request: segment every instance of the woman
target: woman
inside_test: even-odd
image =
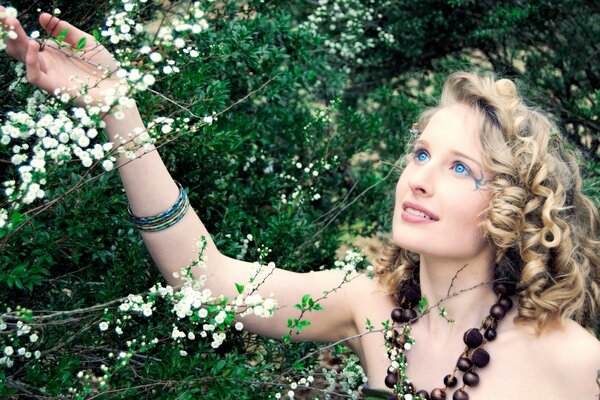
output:
[[[397,185],[391,248],[378,267],[378,282],[359,274],[321,302],[325,311],[310,313],[311,324],[293,339],[331,342],[358,335],[347,344],[358,354],[370,380],[365,395],[388,398],[394,390],[404,398],[507,399],[593,399],[598,391],[595,380],[600,363],[600,344],[586,329],[594,323],[599,300],[600,268],[597,237],[598,214],[590,201],[581,194],[581,182],[575,159],[564,151],[558,138],[549,138],[556,129],[542,114],[528,109],[518,97],[513,82],[463,73],[448,77],[440,106],[424,113],[417,126],[420,136]],[[120,174],[127,193],[133,218],[152,256],[168,283],[174,286],[182,282],[172,274],[194,259],[197,238],[206,236],[207,286],[231,299],[236,293],[234,282],[246,282],[258,272],[257,282],[267,278],[258,291],[266,296],[272,293],[280,305],[271,320],[247,316],[243,321],[249,331],[276,338],[288,333],[287,320],[300,314],[293,306],[307,292],[315,299],[340,284],[345,278],[343,271],[326,271],[300,274],[278,269],[257,271],[257,265],[233,259],[221,254],[194,210],[186,207],[185,195],[170,176],[156,150],[126,164],[124,155],[118,161]],[[16,19],[4,18],[2,24],[13,27],[18,37],[7,42],[7,53],[26,64],[28,81],[51,93],[67,90],[74,98],[80,94],[78,85],[88,83],[94,103],[102,103],[106,90],[118,86],[118,78],[102,78],[97,68],[29,39]],[[40,25],[49,32],[69,31],[64,41],[74,46],[83,36],[87,39],[85,59],[115,71],[116,65],[108,51],[96,45],[93,37],[47,14],[40,15]],[[118,146],[144,126],[136,107],[124,110],[124,118],[104,117],[108,138]],[[409,324],[415,346],[408,336],[390,332],[387,342],[380,334],[365,334],[367,318],[376,326],[388,319]],[[421,295],[432,305],[437,304],[454,323],[429,312],[417,320],[411,308]],[[169,209],[168,216],[150,220],[139,217],[157,216]],[[140,156],[144,150],[132,148]],[[78,76],[77,84],[68,77]]]

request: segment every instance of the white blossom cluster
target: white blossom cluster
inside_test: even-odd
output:
[[[328,384],[327,390],[333,392],[338,392],[340,387],[343,392],[355,400],[361,397],[358,391],[359,386],[368,382],[368,380],[361,366],[360,366],[358,357],[353,354],[348,354],[343,360],[338,370],[334,369],[329,370],[323,367],[321,371]]]
[[[33,351],[23,344],[23,339],[20,337],[27,337],[26,341],[29,345],[33,345],[38,341],[39,337],[37,332],[31,332],[31,326],[20,320],[15,324],[15,332],[0,316],[0,330],[2,341],[0,344],[0,367],[11,368],[17,358],[24,360],[33,358],[38,359],[41,357],[41,352],[38,350]],[[9,308],[7,311],[11,311]]]
[[[363,261],[364,261],[365,257],[361,254],[352,250],[347,250],[344,255],[344,258],[339,260],[334,261],[334,269],[340,269],[346,273],[350,273],[356,271],[358,265]]]
[[[328,38],[323,42],[329,52],[347,60],[353,60],[360,64],[363,60],[359,56],[370,48],[374,48],[378,43],[391,44],[395,41],[393,34],[383,31],[381,27],[376,28],[377,36],[365,37],[367,27],[374,24],[384,16],[374,8],[384,9],[390,5],[390,0],[382,1],[369,0],[367,6],[365,1],[357,0],[319,0],[315,10],[299,28],[310,32],[314,35],[322,35]]]
[[[302,387],[306,388],[310,387],[310,384],[314,382],[314,375],[313,377],[314,371],[310,370],[306,372],[307,376],[300,379],[296,381],[290,383],[290,390],[285,394],[291,399],[295,399],[295,391],[298,387]],[[280,399],[283,395],[280,393],[275,393],[274,396],[275,399]]]
[[[166,300],[179,321],[186,320],[198,328],[199,337],[212,339],[210,347],[219,348],[227,336],[226,332],[237,314],[241,317],[252,314],[265,318],[272,316],[277,306],[276,300],[269,298],[264,298],[255,292],[259,285],[252,282],[247,284],[239,295],[233,300],[233,304],[227,304],[222,296],[213,296],[211,290],[205,287],[206,275],[202,274],[195,278],[191,271],[192,266],[201,270],[206,268],[205,260],[203,255],[189,266],[182,269],[180,273],[173,273],[174,278],[182,278],[184,282],[178,291],[168,284],[165,288],[160,282],[151,288],[146,296],[130,294],[119,306],[118,310],[123,314],[137,313],[147,317],[151,317],[155,308],[155,303],[159,297]],[[174,323],[170,338],[179,343],[182,339],[193,340],[197,337],[193,329],[187,332]],[[122,334],[121,322],[131,315],[125,315],[116,320],[115,333]],[[99,323],[98,328],[102,331],[108,331],[111,322],[106,320]],[[207,243],[202,239],[198,244],[201,254]],[[243,330],[243,323],[238,321],[234,326],[236,330]],[[272,263],[267,266],[272,269],[276,267]],[[256,268],[259,272],[263,266],[258,265]]]
[[[16,31],[15,33],[14,28],[11,25],[7,31],[0,29],[0,51],[4,50],[7,46],[6,44],[6,40],[15,40],[17,37]],[[0,13],[0,18],[16,18],[18,14],[17,10],[12,7],[6,7],[5,11]]]
[[[123,6],[123,11],[111,10],[105,22],[106,29],[101,31],[100,36],[107,37],[111,44],[117,44],[122,41],[129,42],[133,40],[133,34],[139,34],[143,32],[144,28],[142,24],[136,22],[134,18],[130,14],[139,7],[139,3],[146,3],[148,0],[138,0],[134,1],[126,0],[122,0]]]
[[[31,114],[25,111],[7,112],[7,118],[0,126],[0,143],[7,146],[12,145],[11,150],[13,154],[9,160],[18,167],[19,183],[14,180],[10,180],[3,183],[3,194],[12,202],[22,204],[30,204],[37,199],[45,198],[45,193],[42,188],[46,181],[46,165],[49,159],[55,165],[61,165],[75,157],[79,159],[83,166],[88,167],[96,160],[104,160],[101,165],[106,170],[111,170],[116,159],[112,156],[107,157],[107,153],[112,149],[112,143],[98,144],[91,145],[91,141],[98,135],[98,125],[84,108],[74,107],[69,115],[64,109],[55,114],[38,112]],[[0,229],[7,223],[8,210],[4,209],[0,211]],[[35,144],[30,147],[32,140]]]
[[[57,89],[53,94],[59,102],[36,89],[27,100],[26,110],[9,113],[4,121],[0,121],[0,143],[8,147],[10,160],[17,168],[19,179],[5,182],[0,187],[2,194],[7,197],[8,208],[0,208],[0,228],[12,227],[9,214],[46,196],[44,189],[47,180],[46,167],[48,163],[59,166],[76,158],[88,169],[96,162],[106,171],[114,169],[116,158],[112,155],[113,143],[98,143],[97,134],[106,126],[101,119],[109,111],[116,119],[124,119],[126,109],[135,106],[133,95],[147,90],[155,83],[160,72],[167,75],[179,71],[174,59],[165,59],[165,54],[173,53],[178,62],[185,63],[185,57],[194,58],[200,55],[197,49],[187,44],[195,42],[188,37],[206,30],[209,26],[199,2],[194,2],[189,13],[168,15],[156,36],[140,23],[139,10],[147,0],[122,0],[122,9],[111,11],[100,34],[113,44],[130,43],[141,43],[138,49],[120,48],[114,51],[120,67],[115,71],[105,71],[120,80],[118,86],[102,90],[101,106],[93,104],[94,100],[86,87],[89,83],[78,77],[69,77],[76,87],[84,88],[75,93],[67,88]],[[177,131],[173,119],[159,118],[149,124],[152,131],[139,131],[121,134],[120,143],[129,142],[133,136],[133,142],[148,151],[161,135]],[[18,86],[26,83],[24,66],[16,63],[15,71],[18,78],[9,84],[9,90],[15,90]],[[140,67],[130,59],[137,54],[137,58],[146,54],[151,60]],[[7,32],[0,30],[0,51],[4,45],[3,37],[11,38],[15,34],[11,29]],[[74,93],[78,96],[82,106],[68,110],[64,106],[72,103]],[[119,147],[116,152],[125,154],[127,159],[136,158],[136,152]],[[16,18],[17,11],[9,6],[5,11],[6,17]],[[203,118],[206,124],[212,124],[216,118],[213,114]],[[183,127],[191,120],[174,121]],[[31,37],[39,37],[39,32],[34,32]],[[160,70],[155,64],[162,63]],[[61,14],[59,10],[55,10],[55,15]],[[154,37],[156,42],[148,43]]]
[[[330,162],[323,159],[318,160],[314,162],[310,162],[306,165],[301,163],[297,155],[291,160],[292,172],[283,172],[279,173],[279,177],[289,181],[294,184],[293,189],[289,195],[284,192],[280,194],[280,200],[282,204],[290,204],[297,206],[304,204],[307,201],[316,201],[321,199],[321,195],[317,190],[314,184],[318,177],[326,171],[330,171],[331,167]],[[338,158],[337,155],[333,157],[333,162],[336,162]]]
[[[253,279],[252,281],[247,283],[240,294],[236,296],[233,302],[234,309],[236,312],[243,307],[243,311],[239,313],[240,317],[253,314],[263,318],[267,318],[272,316],[277,307],[277,301],[272,296],[269,298],[265,298],[256,292],[260,284],[259,279]],[[276,267],[274,263],[270,262],[266,266],[262,265],[258,263],[254,263],[255,275],[257,277],[265,272],[265,267],[270,271],[273,271]]]

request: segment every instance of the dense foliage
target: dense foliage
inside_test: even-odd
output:
[[[560,119],[565,134],[581,151],[587,193],[597,200],[600,192],[598,149],[600,137],[600,70],[597,62],[600,10],[593,0],[504,2],[456,0],[400,1],[335,0],[272,2],[259,1],[123,2],[59,2],[13,3],[29,33],[39,28],[34,19],[36,9],[62,9],[61,17],[99,36],[127,71],[138,69],[136,101],[154,142],[173,177],[188,189],[191,201],[223,253],[246,260],[256,260],[299,272],[329,268],[369,268],[364,260],[351,252],[345,259],[338,249],[360,236],[384,236],[389,229],[394,183],[410,126],[422,108],[433,103],[448,72],[461,68],[491,70],[515,79],[531,99]],[[230,325],[233,314],[221,302],[204,299],[206,311],[176,321],[176,296],[155,284],[164,282],[137,233],[127,221],[126,197],[107,149],[93,147],[107,142],[105,133],[90,134],[95,118],[87,126],[69,104],[27,85],[22,69],[0,52],[1,135],[0,152],[0,268],[0,349],[4,350],[0,371],[0,396],[130,398],[137,395],[158,398],[267,398],[293,390],[297,396],[326,397],[330,391],[353,396],[363,377],[355,359],[343,345],[329,349],[330,364],[327,369],[316,351],[318,344],[294,344],[254,337]],[[60,122],[56,132],[39,122],[47,115]],[[68,121],[82,124],[84,135],[70,133]],[[26,135],[31,123],[49,133]],[[53,135],[58,139],[48,147],[34,148]],[[298,299],[299,308],[310,308],[314,299]],[[65,145],[61,154],[52,157],[60,142]],[[185,23],[199,28],[180,29]]]

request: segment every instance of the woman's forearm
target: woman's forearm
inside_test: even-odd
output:
[[[179,193],[178,188],[156,150],[145,153],[144,149],[140,148],[134,152],[138,158],[129,161],[123,153],[117,160],[120,174],[132,212],[138,216],[150,216],[158,214],[170,208],[177,200]],[[180,268],[189,264],[192,260],[197,258],[197,240],[204,235],[209,244],[204,254],[210,259],[215,259],[219,254],[208,232],[191,207],[185,216],[174,225],[162,231],[154,232],[142,232],[142,237],[153,259],[169,284],[174,285],[181,284],[181,280],[173,277],[173,272],[179,272]],[[115,148],[121,145],[121,137],[127,141],[130,134],[138,128],[146,129],[136,108],[126,110],[125,118],[118,120],[111,116],[105,117],[106,131]],[[133,146],[125,144],[126,149]],[[126,220],[122,224],[129,224]]]

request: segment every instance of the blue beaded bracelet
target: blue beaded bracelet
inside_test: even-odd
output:
[[[130,217],[130,221],[140,230],[145,231],[160,231],[166,229],[179,221],[186,213],[189,208],[189,200],[185,191],[179,182],[175,181],[180,191],[179,196],[175,204],[167,210],[157,215],[148,217],[141,217],[135,216],[132,212],[129,204],[127,208]]]

